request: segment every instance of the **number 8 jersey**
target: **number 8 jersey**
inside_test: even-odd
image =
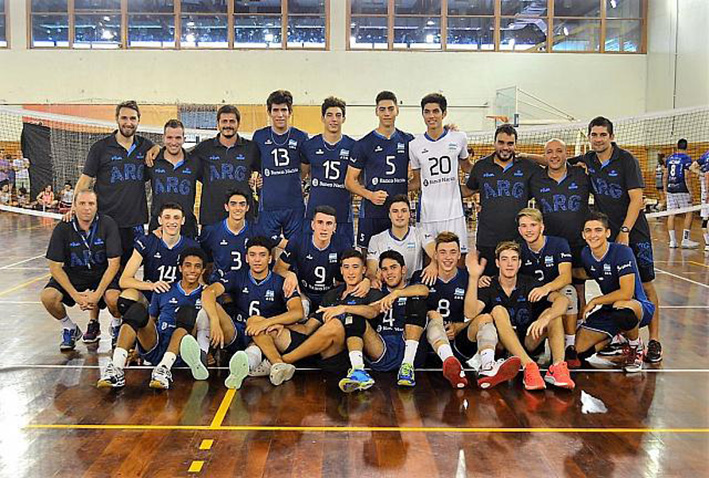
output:
[[[462,132],[444,130],[443,135],[435,141],[426,133],[416,136],[409,146],[409,152],[412,170],[420,170],[421,186],[421,196],[419,206],[419,222],[432,222],[450,220],[464,217],[459,181],[459,159],[467,159],[469,155],[467,148],[467,136]]]

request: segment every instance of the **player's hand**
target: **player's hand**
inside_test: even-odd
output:
[[[382,282],[379,276],[379,272],[374,278],[370,279],[371,287],[371,288],[376,289],[380,289],[382,286]]]
[[[162,293],[168,292],[170,289],[170,284],[164,281],[158,281],[152,284],[152,290],[153,292]]]
[[[249,187],[252,189],[261,189],[263,185],[263,177],[257,172],[253,172],[251,176],[248,181]]]
[[[386,191],[380,190],[372,192],[370,200],[374,205],[380,206],[384,205],[388,197],[388,193]]]
[[[455,123],[449,123],[445,125],[444,124],[444,129],[450,131],[459,131],[459,128],[457,124]]]
[[[296,274],[292,271],[288,271],[285,276],[285,279],[283,285],[283,290],[285,297],[290,297],[296,289],[298,285],[298,280]]]
[[[547,286],[543,286],[532,289],[530,292],[528,298],[532,302],[537,302],[547,296],[550,292]]]
[[[88,299],[88,295],[87,292],[80,292],[82,293],[78,293],[76,297],[73,298],[76,303],[80,308],[80,309],[84,311],[89,310],[92,308],[90,303]]]
[[[484,272],[487,261],[486,259],[482,257],[478,258],[478,254],[476,250],[472,250],[466,255],[465,262],[466,267],[468,271],[469,275],[475,279],[481,280],[484,276]]]
[[[151,232],[157,237],[161,239],[163,238],[162,225]]]
[[[594,299],[590,299],[592,300],[588,301],[583,311],[583,312],[582,316],[584,320],[590,315],[597,306],[597,304]]]
[[[102,297],[102,294],[97,291],[88,291],[87,298],[88,302],[92,305],[91,306],[92,309],[97,307]]]
[[[159,145],[155,145],[146,153],[145,160],[146,166],[151,167],[155,166],[154,165],[155,159],[156,159],[161,149]]]
[[[433,261],[431,261],[428,266],[425,267],[422,272],[421,279],[422,283],[427,286],[432,286],[436,282],[438,274],[438,270],[437,263]]]
[[[482,275],[478,280],[478,288],[485,288],[490,286],[492,278],[490,276]]]
[[[629,242],[629,233],[621,232],[616,236],[616,238],[615,242],[623,245],[628,246]]]
[[[267,320],[263,317],[259,316],[252,316],[247,323],[246,331],[247,335],[252,336],[258,335],[264,332],[270,325]]]
[[[463,323],[459,324],[455,323],[449,323],[444,325],[446,332],[446,333],[448,340],[453,340],[456,336],[461,328],[460,329],[459,325],[466,325]]]
[[[70,222],[73,218],[75,214],[74,206],[73,203],[71,207],[62,217],[62,221],[65,222]]]
[[[359,298],[363,298],[367,296],[367,295],[371,289],[371,282],[368,278],[364,278],[352,291],[352,295]]]
[[[211,321],[210,328],[210,343],[213,348],[223,348],[224,344],[224,339],[225,339],[223,331],[220,325],[218,320],[214,320],[216,321]]]
[[[379,309],[382,313],[389,311],[393,306],[399,297],[398,291],[394,291],[377,301]]]
[[[342,315],[346,313],[346,307],[343,305],[337,305],[339,306],[325,307],[320,307],[317,312],[322,313],[323,321],[326,322],[338,316]]]
[[[266,332],[268,334],[275,332],[277,336],[280,335],[285,328],[285,326],[281,324],[272,324],[267,327]]]
[[[543,334],[548,324],[548,320],[542,319],[538,319],[531,324],[527,331],[527,335],[532,337],[534,340],[538,340]]]

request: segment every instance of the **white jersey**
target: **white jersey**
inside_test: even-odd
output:
[[[421,187],[419,222],[433,222],[464,217],[459,181],[459,159],[467,159],[469,155],[467,148],[467,136],[463,132],[447,130],[438,140],[434,141],[426,134],[417,135],[409,144],[409,154],[412,169],[420,169]]]
[[[416,227],[411,226],[403,239],[399,240],[393,236],[390,228],[373,236],[370,240],[368,251],[367,260],[372,260],[376,261],[378,266],[379,257],[382,253],[388,250],[394,250],[402,254],[407,269],[406,280],[410,279],[414,272],[423,268],[423,261],[425,253],[424,247],[434,240],[432,237],[421,229]]]

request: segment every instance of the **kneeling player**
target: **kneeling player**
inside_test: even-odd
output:
[[[587,245],[582,254],[584,268],[590,279],[596,280],[601,288],[602,295],[595,297],[588,302],[584,311],[585,320],[576,335],[576,348],[580,358],[585,359],[604,347],[616,334],[621,333],[629,340],[623,368],[628,372],[637,372],[642,370],[643,356],[643,347],[639,335],[639,328],[648,325],[652,319],[655,307],[648,299],[643,288],[636,262],[631,249],[627,246],[607,241],[611,233],[607,216],[601,213],[595,212],[589,216],[584,226],[583,235]]]
[[[201,350],[193,336],[197,333],[196,319],[198,311],[201,307],[200,298],[203,290],[199,282],[206,263],[206,255],[200,248],[187,248],[181,254],[179,264],[182,280],[174,283],[167,292],[153,295],[149,308],[138,302],[131,305],[124,315],[113,357],[97,383],[97,387],[123,387],[125,383],[124,369],[129,349],[133,347],[137,340],[139,354],[146,361],[156,365],[151,375],[150,388],[169,389],[172,378],[171,369],[177,359],[178,353],[190,368],[195,380],[206,380],[209,374],[205,362],[206,351]]]

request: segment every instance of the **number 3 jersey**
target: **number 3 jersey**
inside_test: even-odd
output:
[[[143,281],[156,282],[161,281],[172,283],[182,280],[178,265],[179,257],[182,251],[190,247],[199,247],[198,243],[194,240],[184,236],[171,248],[160,238],[151,233],[135,240],[134,248],[143,258]],[[143,291],[149,301],[152,293],[149,291]]]
[[[421,199],[419,205],[419,221],[424,222],[442,221],[464,217],[459,181],[459,159],[466,160],[469,156],[467,148],[467,136],[462,132],[445,130],[440,138],[434,140],[426,133],[417,136],[409,145],[409,153],[412,169],[420,170],[421,188]]]

